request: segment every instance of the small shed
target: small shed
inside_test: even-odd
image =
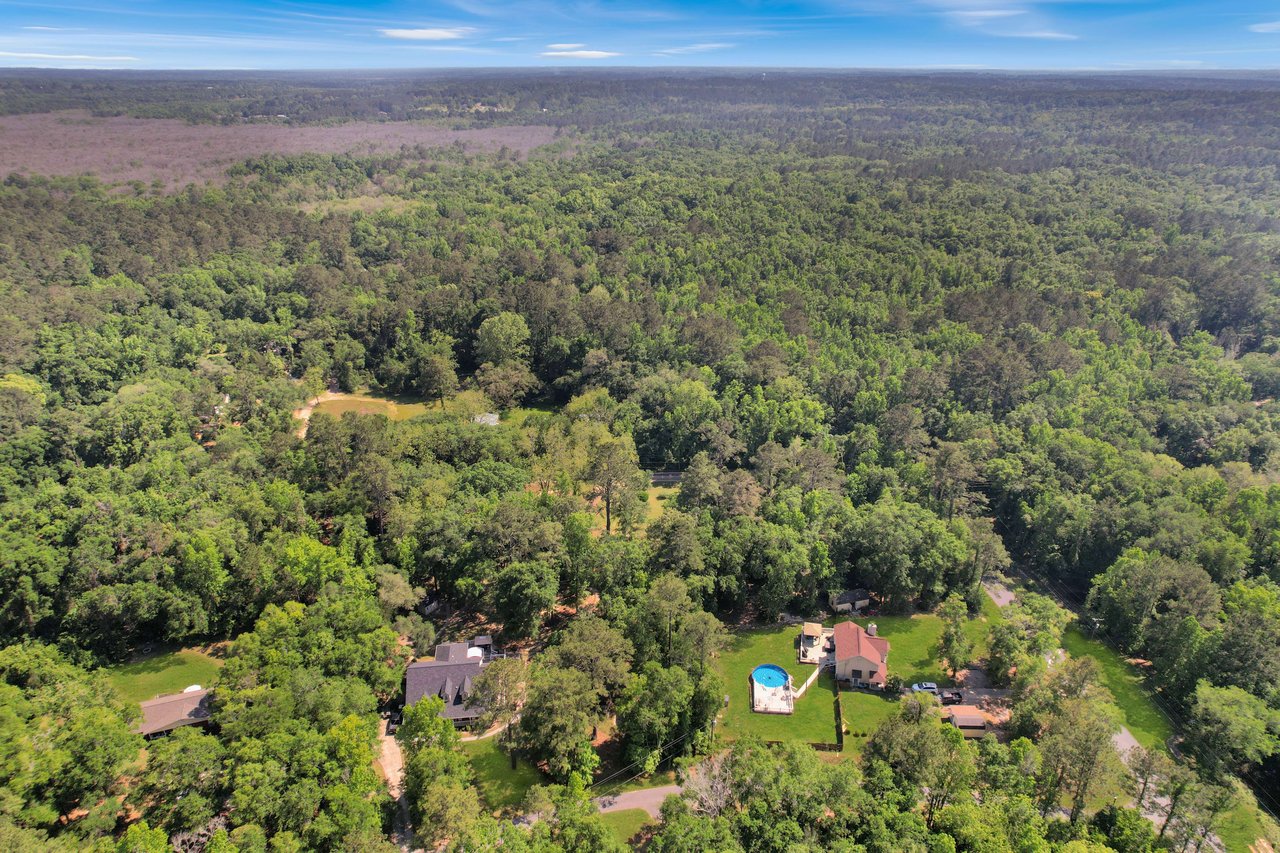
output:
[[[855,589],[837,593],[831,593],[829,597],[829,604],[836,613],[847,613],[860,611],[870,606],[871,600],[869,591],[865,589]]]

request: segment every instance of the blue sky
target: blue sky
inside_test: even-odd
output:
[[[0,0],[0,66],[252,69],[550,66],[770,66],[1045,69],[1195,69],[1280,67],[1280,1],[1243,0],[1093,0],[1087,3],[1046,0],[793,0],[789,2],[630,0],[483,0],[290,2],[261,0]]]

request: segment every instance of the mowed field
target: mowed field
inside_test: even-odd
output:
[[[224,662],[201,650],[192,648],[160,653],[143,659],[106,668],[106,679],[124,701],[142,702],[160,695],[178,693],[191,685],[210,686]]]
[[[475,151],[494,151],[504,147],[522,154],[554,140],[554,128],[543,126],[512,126],[457,130],[416,122],[354,122],[333,126],[291,126],[284,124],[196,125],[177,120],[122,117],[96,118],[85,112],[70,111],[0,117],[0,176],[14,173],[62,176],[92,174],[107,183],[160,181],[172,189],[191,183],[220,182],[230,166],[246,159],[272,153],[286,155],[309,152],[365,154],[394,151],[404,146],[446,147],[458,142]]]

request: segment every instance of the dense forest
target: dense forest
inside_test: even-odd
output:
[[[512,722],[508,746],[551,777],[532,826],[494,818],[478,799],[454,733],[425,702],[408,710],[401,731],[410,808],[422,839],[470,850],[604,850],[616,845],[588,804],[594,727],[612,718],[634,764],[699,768],[649,840],[651,850],[1085,851],[1201,848],[1239,778],[1272,810],[1280,783],[1280,409],[1280,82],[1249,77],[717,74],[475,74],[377,78],[5,74],[0,81],[0,114],[76,108],[206,122],[437,118],[462,125],[554,124],[559,142],[526,158],[453,149],[376,155],[263,156],[238,165],[224,184],[164,193],[76,178],[10,175],[0,188],[0,825],[5,848],[234,850],[383,850],[393,818],[384,782],[373,773],[378,708],[397,697],[408,659],[429,653],[438,630],[414,609],[425,596],[500,629],[503,643],[535,654],[488,670],[483,688],[494,720]],[[933,725],[928,703],[911,698],[869,738],[860,761],[824,762],[808,747],[716,742],[713,723],[725,688],[711,663],[731,627],[820,611],[830,592],[865,585],[889,614],[982,610],[981,580],[1007,572],[1043,593],[991,636],[988,671],[1015,691],[1010,742],[972,745]],[[187,731],[151,744],[140,768],[133,707],[104,688],[100,670],[153,645],[235,640],[218,681],[217,733]],[[1087,746],[1108,741],[1108,696],[1086,664],[1045,662],[1066,621],[1061,605],[1123,655],[1144,661],[1160,707],[1175,724],[1177,764],[1153,752],[1147,779]],[[426,402],[409,420],[315,411],[302,431],[292,412],[328,388]],[[1098,802],[1100,780],[1125,776],[1159,781],[1169,819],[1154,825],[1123,804]],[[656,520],[646,517],[648,469],[683,471],[679,492]]]

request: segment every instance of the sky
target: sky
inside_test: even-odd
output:
[[[308,69],[464,67],[729,66],[958,69],[1153,70],[1280,69],[1280,0],[1084,0],[793,0],[786,2],[715,0],[447,0],[331,0],[318,2],[257,0],[0,0],[0,67],[160,69]]]

